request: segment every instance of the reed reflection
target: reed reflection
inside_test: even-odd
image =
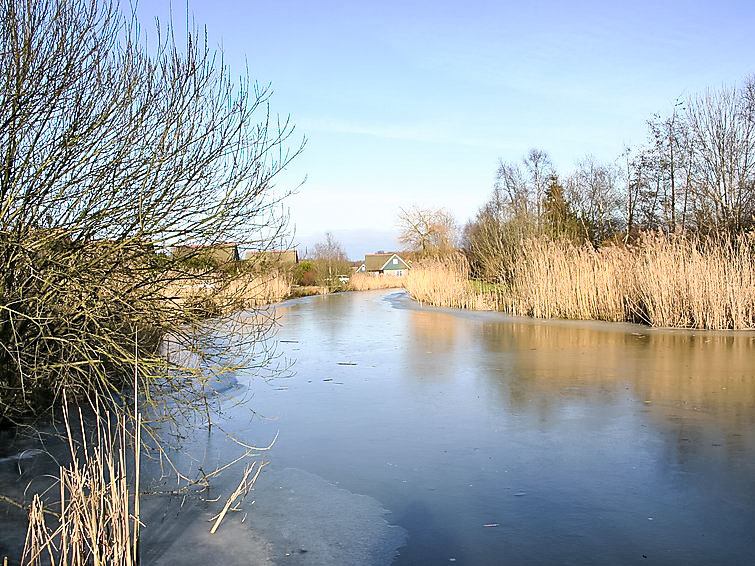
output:
[[[745,334],[697,334],[627,327],[612,329],[605,325],[566,325],[509,321],[483,323],[478,336],[488,358],[508,356],[515,376],[524,376],[535,381],[539,390],[554,391],[585,386],[607,392],[627,383],[638,400],[680,406],[713,414],[722,413],[728,419],[738,415],[748,419],[755,401],[755,338]]]
[[[457,318],[447,314],[433,311],[419,310],[410,310],[408,314],[409,325],[407,337],[408,341],[404,349],[407,374],[413,378],[424,379],[430,379],[434,381],[445,381],[452,380],[455,376],[455,370],[459,357],[456,351],[463,350],[463,346],[459,344],[460,335],[469,335],[468,330]]]

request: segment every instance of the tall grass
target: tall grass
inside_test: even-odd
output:
[[[468,269],[462,261],[436,261],[416,266],[408,275],[406,287],[416,300],[438,306],[501,310],[510,314],[539,317],[641,322],[653,326],[709,329],[755,329],[755,240],[745,237],[731,244],[650,234],[631,247],[607,246],[599,249],[542,239],[523,241],[519,260],[514,266],[511,281],[505,286],[471,286],[468,282]]]
[[[469,279],[469,267],[465,257],[459,254],[445,257],[428,259],[415,263],[406,277],[405,286],[410,295],[419,302],[438,307],[462,308],[478,310],[498,309],[501,298],[495,287],[491,290],[483,289],[473,289]]]
[[[404,287],[406,277],[399,277],[381,274],[375,275],[364,273],[354,273],[350,278],[348,288],[349,290],[358,291],[363,291],[380,289]]]
[[[292,292],[292,283],[290,275],[277,271],[272,271],[266,274],[258,274],[243,272],[228,279],[210,276],[204,277],[198,276],[194,279],[188,279],[178,282],[172,282],[162,289],[162,294],[177,305],[190,305],[204,310],[211,314],[227,314],[234,311],[278,302],[290,296]]]
[[[647,239],[638,251],[637,266],[635,277],[636,293],[633,299],[632,310],[647,323],[655,326],[684,327],[712,329],[755,329],[755,239],[750,235],[734,242],[716,243],[709,241],[696,243],[681,239],[666,240],[661,238]]]
[[[96,428],[89,445],[81,417],[81,450],[76,448],[67,412],[65,419],[71,457],[70,465],[59,469],[60,510],[57,514],[57,526],[49,526],[51,520],[39,495],[35,493],[29,513],[29,522],[22,560],[22,566],[58,565],[105,565],[134,566],[139,563],[138,550],[139,524],[138,470],[140,454],[140,420],[137,421],[133,455],[127,453],[126,440],[128,433],[124,416],[115,421],[108,415],[96,414]],[[127,461],[133,462],[136,481],[132,496],[127,483]]]
[[[587,319],[614,321],[627,320],[626,300],[632,294],[633,274],[635,270],[633,253],[624,248],[610,246],[595,250],[587,246],[575,246],[568,242],[557,242],[541,239],[523,241],[521,258],[513,267],[513,278],[503,300],[504,309],[511,314],[547,318]]]

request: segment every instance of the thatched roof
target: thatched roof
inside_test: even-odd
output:
[[[191,245],[171,246],[171,253],[172,257],[178,259],[201,258],[211,259],[219,264],[223,264],[239,260],[238,246],[234,243],[222,243],[211,245]]]
[[[397,257],[408,267],[407,262],[396,253],[380,253],[376,254],[366,254],[364,263],[366,271],[380,271],[384,269],[387,263],[394,255]]]
[[[245,259],[260,264],[281,266],[288,265],[293,265],[299,262],[297,249],[288,249],[285,250],[246,251]]]

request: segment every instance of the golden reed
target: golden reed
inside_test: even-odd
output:
[[[23,566],[61,565],[72,566],[137,566],[139,562],[138,542],[140,526],[139,515],[139,472],[141,415],[137,418],[132,455],[127,454],[127,438],[130,434],[124,417],[112,417],[107,413],[95,412],[95,433],[88,439],[80,413],[81,438],[73,439],[66,403],[64,403],[64,419],[72,463],[59,469],[58,483],[59,491],[59,513],[49,514],[57,517],[57,522],[50,519],[39,494],[35,494],[29,512],[29,521],[22,561]],[[127,462],[131,463],[135,484],[131,490],[127,482],[128,477]]]
[[[172,283],[161,290],[163,296],[177,304],[194,303],[201,304],[212,303],[215,309],[222,313],[279,302],[292,294],[292,284],[291,277],[287,274],[276,271],[261,275],[249,273],[242,273],[226,280],[209,277],[204,278],[198,277]]]
[[[652,326],[709,329],[755,329],[755,240],[751,237],[742,238],[732,244],[648,234],[632,246],[606,246],[599,249],[544,239],[523,241],[521,255],[508,286],[471,285],[468,279],[469,270],[466,262],[460,257],[424,262],[414,267],[407,278],[406,287],[412,297],[421,302],[446,307],[500,310],[509,314],[534,317],[641,322]]]
[[[363,291],[381,289],[403,287],[406,277],[400,277],[389,275],[377,274],[379,275],[373,275],[365,273],[355,273],[350,277],[348,289],[354,291]]]
[[[438,307],[462,308],[478,310],[500,310],[501,295],[498,291],[473,290],[469,277],[469,267],[466,258],[460,254],[455,254],[447,257],[424,260],[416,263],[406,277],[405,286],[410,295],[419,302]]]

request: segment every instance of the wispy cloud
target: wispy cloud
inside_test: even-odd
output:
[[[499,139],[471,136],[461,133],[451,133],[448,128],[442,129],[436,124],[393,124],[379,125],[326,117],[318,117],[301,120],[303,127],[307,129],[333,133],[368,136],[386,139],[399,140],[427,143],[432,143],[501,149],[517,148],[516,144],[507,143]]]

